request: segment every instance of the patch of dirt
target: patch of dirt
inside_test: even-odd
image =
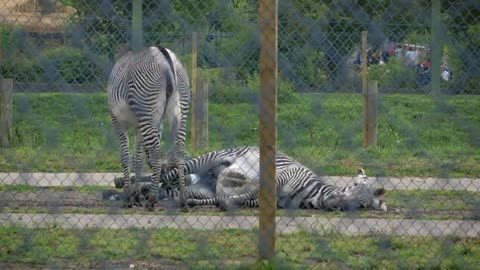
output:
[[[52,212],[62,212],[62,210],[78,211],[79,212],[83,209],[88,209],[92,210],[96,209],[111,210],[117,208],[122,208],[122,201],[112,201],[104,198],[104,192],[90,192],[68,191],[56,191],[46,188],[35,191],[24,192],[8,191],[0,192],[0,210],[4,208],[19,210],[23,208],[27,209],[38,208],[48,208],[52,210]],[[178,209],[178,205],[176,205],[174,201],[168,200],[159,200],[154,208],[157,210],[169,210]],[[192,208],[195,209],[216,209],[216,208],[208,206]],[[113,194],[118,193],[118,190],[109,190],[109,194]],[[145,210],[141,207],[133,207],[132,209]]]
[[[122,210],[122,202],[118,201],[112,201],[104,198],[104,192],[57,191],[47,188],[43,188],[38,190],[29,192],[22,192],[6,191],[0,192],[0,211],[5,208],[21,211],[23,209],[32,209],[36,208],[43,209],[47,208],[52,213],[61,213],[65,211],[82,213],[82,210],[102,211],[113,212]],[[419,219],[432,217],[432,216],[443,219],[470,219],[480,220],[480,211],[465,210],[461,211],[449,210],[421,209],[404,209],[390,209],[386,212],[378,211],[370,211],[366,213],[357,212],[351,213],[352,217],[385,218],[398,218]],[[164,210],[175,210],[179,208],[173,201],[165,200],[160,200],[156,205],[155,210],[159,211]],[[323,211],[319,210],[295,210],[297,216],[315,216],[322,215]],[[216,212],[221,215],[226,213],[213,206],[192,207],[188,209],[192,212],[198,210]],[[135,212],[143,213],[145,210],[141,207],[133,207]],[[113,194],[118,193],[118,190],[110,189],[108,194]],[[345,216],[349,216],[350,214],[346,212]]]
[[[31,208],[40,207],[85,207],[87,208],[105,206],[101,194],[77,192],[75,191],[60,191],[41,190],[33,192],[18,192],[8,191],[0,192],[0,205],[7,207],[33,207]]]

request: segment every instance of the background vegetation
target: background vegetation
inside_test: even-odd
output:
[[[480,47],[480,8],[477,1],[441,0],[441,31],[445,34],[440,41],[430,41],[431,16],[430,1],[387,1],[383,0],[363,1],[344,0],[340,1],[290,0],[281,2],[279,8],[279,56],[281,76],[294,85],[296,91],[350,91],[360,91],[357,75],[352,70],[352,60],[359,51],[362,29],[368,30],[369,45],[372,49],[382,48],[387,40],[401,45],[405,43],[425,46],[427,50],[432,43],[439,42],[448,58],[448,64],[454,73],[453,82],[442,87],[444,93],[479,94],[480,84],[478,63]],[[62,42],[48,40],[45,35],[31,35],[20,26],[13,27],[0,24],[1,49],[3,53],[1,74],[26,82],[41,82],[46,81],[88,83],[94,81],[105,81],[119,47],[129,42],[132,16],[130,1],[61,0],[63,4],[73,7],[76,14],[64,29]],[[260,47],[258,36],[258,0],[214,1],[177,0],[169,1],[143,0],[143,25],[145,46],[160,45],[174,49],[178,54],[185,55],[191,51],[191,32],[201,32],[199,44],[199,65],[204,68],[223,68],[231,79],[243,81],[258,73],[258,59]],[[392,73],[383,85],[392,92],[417,93],[426,91],[417,86],[414,72],[391,66]],[[48,46],[40,46],[36,44],[45,42]]]

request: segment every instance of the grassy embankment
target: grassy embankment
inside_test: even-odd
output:
[[[360,166],[367,169],[368,174],[380,176],[425,176],[480,177],[480,96],[447,96],[443,102],[435,102],[430,97],[421,95],[380,95],[378,145],[367,150],[362,148],[362,97],[357,94],[306,94],[279,105],[279,145],[282,151],[292,156],[321,174],[330,175],[353,175]],[[106,103],[106,94],[15,94],[14,99],[14,126],[11,148],[0,151],[0,171],[80,172],[120,172],[118,142],[112,131]],[[210,102],[209,148],[192,154],[199,154],[208,150],[258,143],[258,130],[257,103],[234,103],[228,100],[224,103]],[[169,136],[165,133],[164,137],[168,142]],[[191,147],[187,141],[187,152]]]

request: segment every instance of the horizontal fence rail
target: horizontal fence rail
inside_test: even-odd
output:
[[[0,173],[0,185],[26,185],[43,187],[66,186],[83,186],[87,185],[98,186],[114,186],[114,178],[123,176],[118,173]],[[460,178],[410,177],[369,177],[373,187],[378,188],[382,187],[388,190],[413,190],[417,189],[428,190],[455,190],[480,191],[480,178]],[[356,178],[347,176],[321,176],[322,180],[331,185],[336,185],[342,187],[348,186],[355,182]]]
[[[54,226],[70,229],[82,229],[107,228],[111,229],[140,228],[144,229],[161,228],[172,228],[186,230],[212,230],[235,229],[249,230],[258,229],[258,218],[250,216],[162,216],[140,215],[109,215],[99,214],[95,215],[83,214],[0,214],[0,224],[9,226],[22,225],[31,228],[46,228]],[[277,217],[276,222],[279,231],[283,233],[292,233],[302,231],[311,231],[319,233],[340,233],[348,235],[364,235],[381,234],[403,236],[443,236],[476,237],[480,236],[480,224],[474,221],[464,220],[429,220],[362,218],[335,218],[307,217]]]

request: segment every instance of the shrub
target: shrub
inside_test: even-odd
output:
[[[3,57],[14,54],[18,49],[17,47],[18,39],[16,35],[15,30],[11,31],[7,25],[0,24],[0,49],[3,55],[1,56]]]
[[[380,87],[388,92],[409,92],[416,87],[416,75],[415,70],[411,68],[406,66],[401,59],[396,57],[392,57],[389,62],[384,65],[370,65],[368,68],[368,78],[371,80],[377,80]]]
[[[245,81],[241,80],[242,81],[229,80],[225,78],[218,78],[212,81],[211,84],[209,96],[211,102],[222,103],[258,103],[260,99],[260,79],[258,74],[250,75]],[[279,78],[278,83],[278,88],[277,99],[279,103],[297,103],[301,97],[295,90],[293,85],[288,81]]]
[[[106,65],[106,60],[97,56],[95,59],[88,57],[87,53],[86,53],[80,49],[68,47],[57,48],[44,50],[38,58],[38,62],[46,72],[47,80],[61,80],[67,83],[86,83],[93,82],[99,79],[104,79],[105,74],[103,70]]]
[[[28,58],[22,54],[16,54],[13,56],[9,57],[1,63],[0,68],[0,73],[3,77],[7,78],[11,78],[19,82],[28,82],[41,81],[44,76],[44,71],[41,66],[39,66],[37,62]]]

